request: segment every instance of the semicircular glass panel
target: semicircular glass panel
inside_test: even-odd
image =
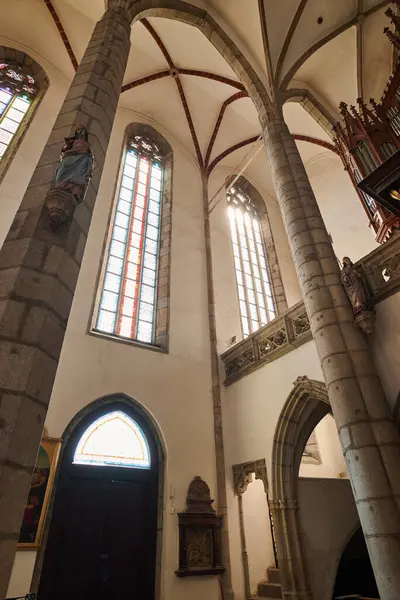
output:
[[[96,466],[114,466],[136,468],[150,468],[151,464],[149,448],[144,433],[135,421],[122,411],[113,411],[95,420],[85,431],[79,441],[74,456],[73,463]]]

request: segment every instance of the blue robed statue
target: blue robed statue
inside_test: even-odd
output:
[[[82,202],[84,198],[88,184],[92,175],[93,167],[93,156],[91,148],[88,142],[88,133],[84,126],[80,125],[76,127],[74,135],[65,139],[65,143],[61,151],[61,161],[54,178],[52,188],[60,188],[72,194],[78,204]]]
[[[57,227],[72,216],[76,207],[83,201],[92,175],[94,158],[91,148],[88,142],[88,132],[84,126],[78,125],[75,130],[74,134],[66,139],[61,151],[60,163],[56,171],[51,187],[46,196],[46,206],[51,225]]]

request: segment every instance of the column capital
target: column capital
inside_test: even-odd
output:
[[[120,16],[121,19],[126,21],[127,26],[130,28],[133,20],[133,16],[132,3],[130,0],[106,0],[106,10],[103,15],[103,19],[109,15]]]

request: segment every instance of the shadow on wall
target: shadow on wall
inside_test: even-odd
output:
[[[379,598],[378,592],[362,529],[358,528],[347,544],[342,555],[339,565],[332,600],[337,598],[354,594],[359,594],[369,598]]]

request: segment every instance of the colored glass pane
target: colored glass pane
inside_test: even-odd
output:
[[[154,341],[154,326],[156,306],[156,281],[158,268],[159,236],[160,192],[153,189],[162,185],[162,165],[130,148],[126,154],[123,166],[123,170],[112,233],[96,328],[100,331],[149,343]],[[105,311],[114,315],[112,327],[110,318]]]
[[[1,160],[15,135],[18,131],[25,116],[31,104],[31,100],[26,96],[22,96],[20,92],[16,89],[14,90],[8,86],[6,82],[0,83],[0,160]],[[7,72],[8,77],[17,81],[22,81],[23,76],[16,72],[9,69]],[[4,68],[8,68],[6,64]]]
[[[232,241],[234,262],[243,335],[247,336],[272,320],[276,315],[274,302],[272,296],[267,260],[262,239],[259,218],[256,210],[249,197],[233,188],[229,189],[228,195],[229,206],[228,210]]]
[[[97,419],[86,429],[79,441],[74,456],[73,463],[82,465],[127,467],[134,468],[150,468],[151,464],[150,455],[148,444],[143,432],[136,422],[122,411],[113,411]]]

